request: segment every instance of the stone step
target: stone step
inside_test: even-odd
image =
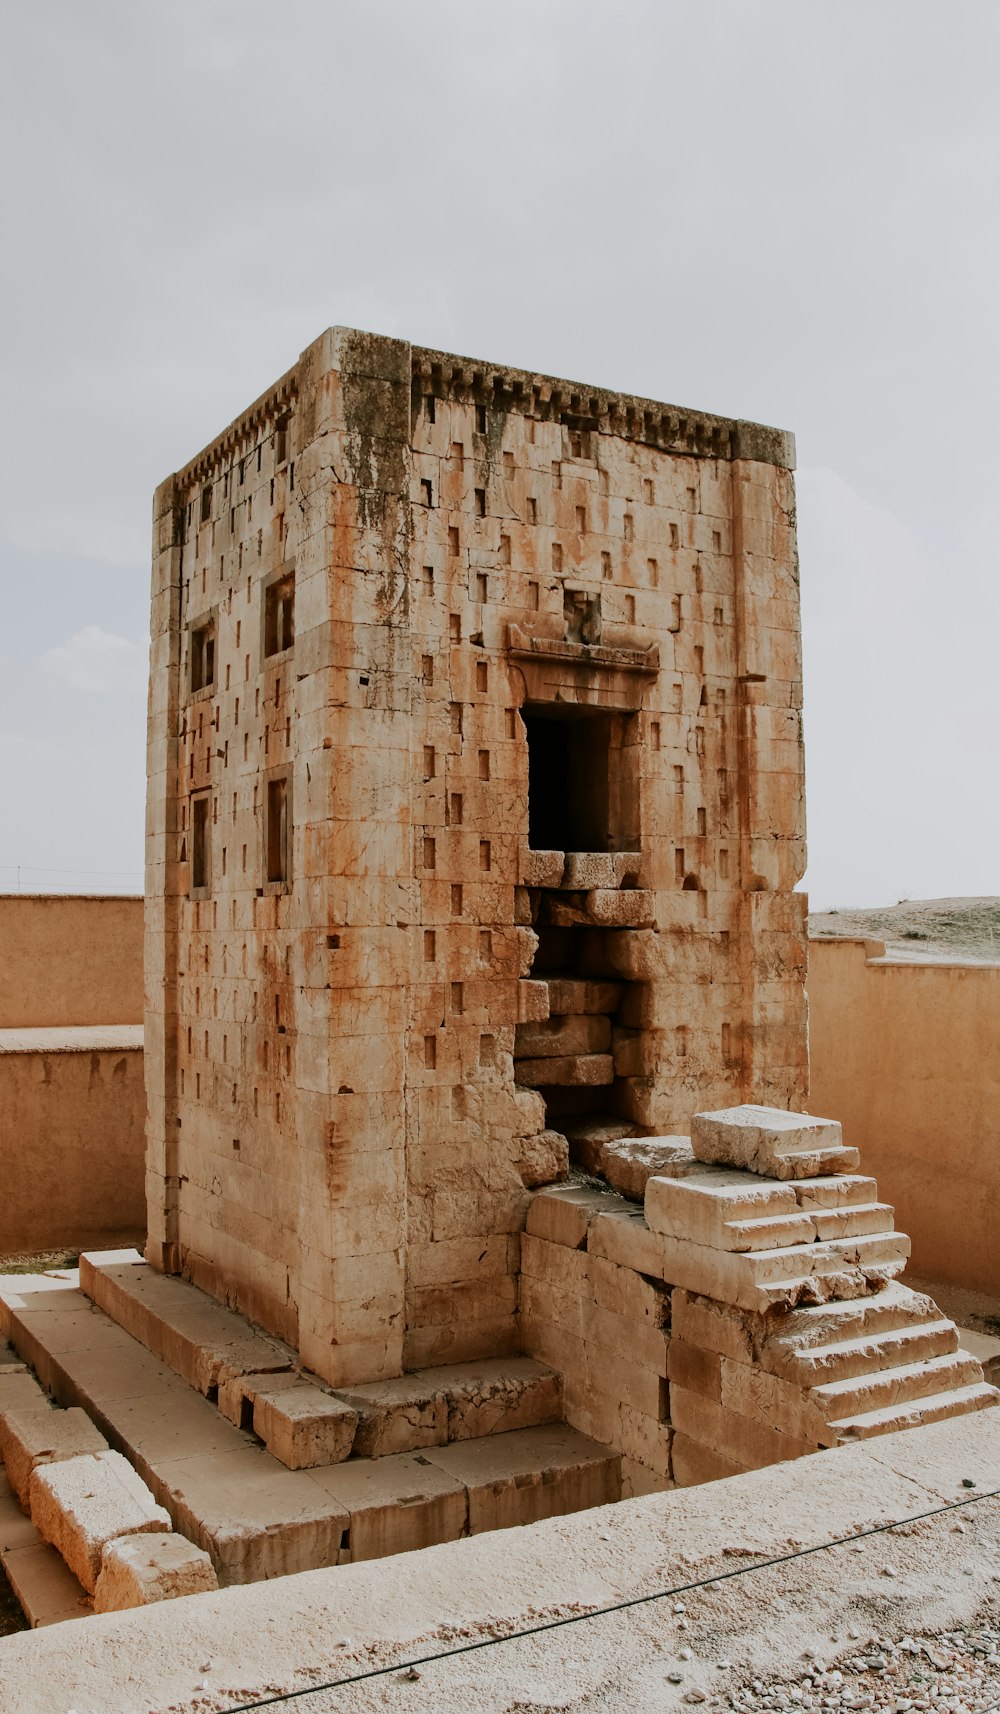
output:
[[[391,1380],[338,1389],[338,1396],[359,1414],[353,1455],[372,1458],[560,1422],[562,1398],[561,1376],[547,1366],[527,1357],[513,1357],[426,1369]]]
[[[830,1426],[835,1430],[838,1444],[916,1427],[992,1407],[1000,1403],[1000,1391],[984,1382],[962,1387],[954,1391],[941,1393],[905,1404],[885,1407],[835,1421]]]
[[[80,1256],[80,1287],[87,1297],[130,1334],[206,1397],[216,1397],[220,1384],[234,1376],[295,1369],[296,1355],[279,1341],[258,1331],[244,1317],[223,1307],[187,1281],[155,1272],[136,1252],[134,1263],[118,1261],[119,1253],[90,1252]]]
[[[833,1423],[886,1408],[893,1408],[940,1393],[951,1392],[982,1382],[982,1371],[978,1362],[962,1350],[838,1381],[821,1383],[810,1389],[810,1396],[829,1422]]]
[[[869,1335],[939,1321],[942,1314],[931,1298],[895,1280],[873,1293],[863,1294],[842,1302],[827,1302],[795,1308],[782,1319],[779,1330],[768,1339],[765,1351],[775,1354],[775,1360],[784,1360],[784,1351],[790,1354]]]
[[[83,1405],[116,1451],[123,1452],[181,1534],[210,1555],[221,1585],[243,1583],[454,1540],[474,1530],[513,1524],[620,1497],[620,1458],[614,1451],[561,1425],[511,1427],[514,1423],[555,1409],[559,1376],[529,1358],[457,1366],[443,1371],[442,1396],[448,1401],[450,1444],[296,1470],[288,1469],[74,1288],[64,1284],[57,1293],[21,1291],[9,1317],[17,1351],[38,1362],[62,1405]]]
[[[877,1202],[865,1205],[819,1210],[809,1213],[800,1210],[798,1214],[772,1217],[758,1217],[726,1223],[724,1247],[735,1250],[750,1250],[774,1247],[792,1242],[808,1242],[892,1232],[894,1227],[894,1208]]]
[[[31,1627],[38,1628],[90,1616],[92,1603],[79,1581],[70,1571],[55,1548],[44,1541],[32,1522],[23,1512],[4,1474],[0,1468],[0,1563]]]
[[[872,1331],[866,1335],[802,1349],[779,1340],[767,1341],[761,1352],[761,1367],[805,1388],[871,1374],[876,1371],[953,1353],[959,1348],[958,1331],[952,1322],[941,1319],[885,1331]]]
[[[854,1173],[859,1163],[858,1150],[844,1145],[838,1121],[745,1103],[731,1108],[693,1115],[691,1134],[694,1155],[704,1161],[746,1169],[779,1180],[810,1178],[839,1172]]]
[[[866,1295],[903,1270],[910,1250],[909,1239],[901,1233],[867,1235],[736,1254],[667,1235],[653,1234],[659,1252],[663,1278],[671,1284],[735,1306],[761,1312]]]
[[[766,1180],[749,1170],[678,1162],[678,1168],[669,1168],[662,1177],[655,1175],[647,1181],[644,1204],[647,1224],[654,1230],[724,1250],[741,1251],[778,1248],[855,1235],[893,1231],[893,1208],[876,1200],[875,1180],[857,1175],[837,1175],[824,1180],[788,1181]]]
[[[465,1486],[468,1496],[468,1534],[526,1524],[617,1501],[621,1496],[621,1455],[563,1423],[459,1442],[427,1452],[426,1456],[433,1465]]]

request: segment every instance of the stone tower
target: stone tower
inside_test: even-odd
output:
[[[687,1132],[692,1112],[744,1101],[802,1107],[807,1083],[804,898],[792,891],[804,868],[799,622],[791,438],[781,432],[332,328],[276,384],[156,493],[154,529],[147,861],[148,1259],[183,1275],[293,1344],[303,1363],[334,1386],[517,1349],[519,1239],[531,1187],[558,1179],[589,1137]]]

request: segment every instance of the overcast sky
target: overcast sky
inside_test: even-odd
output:
[[[1000,890],[997,427],[999,6],[988,0],[312,0],[0,0],[5,264],[0,277],[0,483],[0,888],[55,891],[141,888],[149,512],[152,490],[279,375],[325,326],[337,323],[794,430],[798,439],[811,893],[817,907]]]

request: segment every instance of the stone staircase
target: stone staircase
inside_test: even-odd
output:
[[[83,1258],[80,1280],[23,1277],[0,1280],[0,1330],[38,1379],[20,1365],[0,1377],[0,1429],[13,1461],[27,1472],[26,1502],[43,1539],[60,1547],[60,1527],[35,1465],[87,1457],[89,1488],[107,1487],[116,1470],[89,1468],[123,1455],[165,1530],[206,1554],[220,1584],[236,1583],[395,1553],[606,1503],[621,1495],[621,1455],[562,1422],[561,1377],[548,1365],[519,1357],[447,1366],[335,1392],[297,1368],[295,1354],[183,1281],[158,1275],[135,1252]],[[104,1548],[100,1518],[88,1525],[89,1565]],[[99,1586],[96,1573],[76,1597],[82,1612]],[[96,1433],[97,1445],[81,1451],[80,1418]],[[29,1403],[34,1423],[14,1420]]]
[[[761,1367],[801,1389],[825,1423],[832,1445],[906,1428],[993,1405],[998,1401],[996,1389],[985,1383],[979,1360],[962,1349],[956,1324],[943,1317],[931,1299],[894,1282],[876,1296],[793,1311],[760,1350]]]
[[[719,1402],[738,1405],[802,1446],[832,1446],[986,1408],[1000,1402],[998,1391],[985,1382],[980,1362],[960,1346],[958,1331],[930,1299],[897,1283],[911,1248],[907,1237],[894,1231],[893,1208],[878,1200],[875,1181],[856,1172],[858,1154],[844,1143],[834,1121],[744,1106],[694,1117],[690,1156],[647,1179],[644,1196],[645,1223],[663,1238],[665,1275],[674,1285],[751,1312],[757,1320],[750,1328],[754,1366],[760,1369],[751,1389],[724,1375]]]

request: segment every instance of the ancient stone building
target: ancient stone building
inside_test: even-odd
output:
[[[688,1132],[692,1113],[748,1100],[801,1108],[807,1090],[803,898],[792,891],[804,868],[798,598],[791,438],[777,431],[334,329],[155,496],[146,938],[149,1260],[189,1278],[292,1344],[308,1368],[334,1386],[518,1350],[518,1250],[530,1189],[565,1175],[566,1145],[585,1162],[603,1137]]]

